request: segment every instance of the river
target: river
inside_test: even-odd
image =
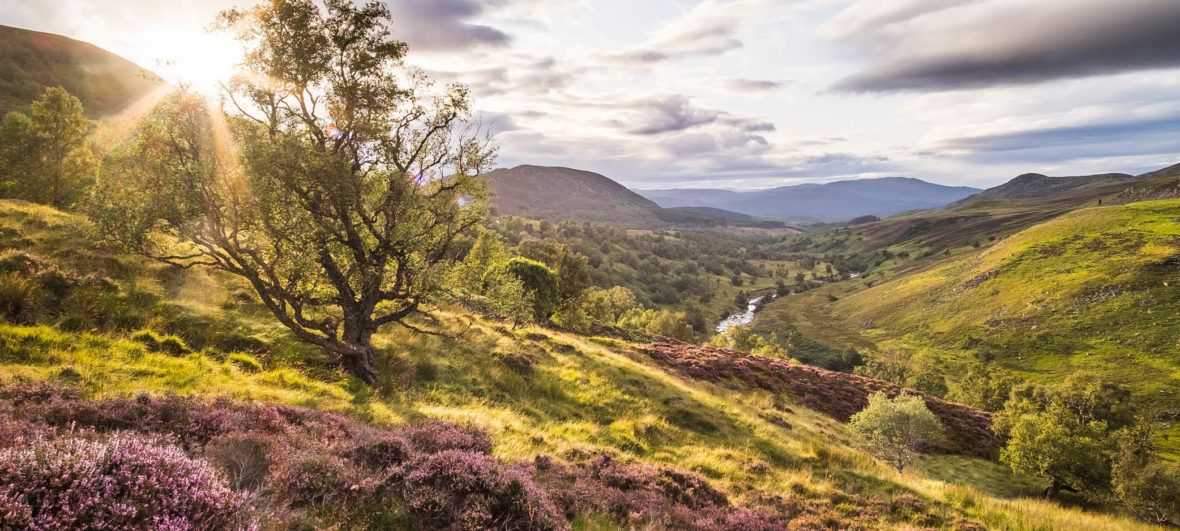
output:
[[[773,295],[755,297],[749,300],[747,308],[745,312],[732,314],[717,325],[716,330],[719,333],[724,333],[731,328],[743,326],[750,324],[754,319],[756,313],[764,300],[768,298],[774,299]]]

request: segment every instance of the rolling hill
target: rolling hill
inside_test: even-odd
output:
[[[638,192],[664,207],[708,207],[724,209],[764,218],[793,222],[839,222],[867,215],[888,216],[912,210],[939,208],[978,192],[975,188],[945,186],[910,178],[882,178],[876,179],[842,181],[824,184],[807,184],[744,192],[702,189],[666,190],[648,190]]]
[[[1114,201],[1123,203],[1155,199],[1180,198],[1180,163],[1160,170],[1142,175],[1137,178],[1135,183],[1121,191],[1113,199]]]
[[[12,305],[21,294],[6,289],[6,322],[0,324],[0,427],[17,438],[0,437],[0,449],[21,442],[30,430],[55,435],[85,432],[94,440],[174,440],[184,443],[173,453],[214,466],[233,467],[260,451],[268,469],[249,481],[273,495],[255,498],[264,523],[392,529],[446,528],[458,514],[475,519],[487,514],[463,511],[485,499],[497,503],[495,517],[551,518],[557,526],[521,525],[519,529],[861,529],[932,528],[1150,529],[1127,519],[1083,513],[1033,499],[1004,499],[1031,493],[994,463],[971,456],[987,448],[986,413],[930,400],[964,441],[983,436],[982,444],[929,456],[905,476],[885,467],[852,446],[843,420],[872,389],[898,390],[880,382],[722,352],[586,337],[534,327],[515,329],[453,309],[441,312],[436,323],[447,335],[424,335],[394,327],[376,338],[383,355],[383,379],[373,390],[356,386],[268,318],[260,303],[240,294],[237,280],[198,270],[177,270],[107,251],[93,243],[83,218],[24,203],[0,200],[0,280],[10,287],[48,286],[35,307]],[[398,488],[376,489],[394,480]]]
[[[157,76],[127,60],[93,45],[58,35],[0,25],[0,116],[9,111],[21,109],[38,96],[45,87],[62,86],[80,99],[93,117],[100,117],[116,113],[159,86],[161,82]]]
[[[1064,177],[1051,177],[1040,174],[1031,173],[1021,175],[1004,184],[984,191],[953,204],[950,208],[966,208],[985,205],[990,202],[1008,205],[1025,202],[1032,202],[1040,205],[1057,204],[1069,206],[1094,201],[1119,192],[1139,179],[1135,176],[1119,173]]]
[[[749,215],[712,208],[664,208],[607,177],[596,173],[568,168],[523,165],[509,169],[498,169],[486,175],[492,197],[492,205],[496,214],[555,221],[591,222],[645,228],[673,225],[682,226],[769,226],[782,227],[781,223],[770,223]]]

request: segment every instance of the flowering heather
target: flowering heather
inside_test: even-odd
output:
[[[0,487],[0,528],[44,530],[89,529],[164,529],[187,530],[231,528],[240,523],[241,498],[229,489],[208,464],[191,458],[178,448],[141,437],[120,434],[103,441],[69,437],[53,440],[38,440],[25,447],[0,450],[0,475],[5,481]]]
[[[544,493],[534,485],[532,479],[517,471],[507,469],[486,454],[463,450],[446,450],[435,454],[421,456],[413,464],[404,481],[405,498],[410,511],[421,516],[421,523],[431,529],[468,530],[498,529],[507,531],[522,530],[564,530],[569,528],[569,524]]]
[[[0,431],[37,433],[28,446],[0,449],[0,477],[18,478],[0,488],[0,528],[53,529],[108,526],[161,529],[223,529],[248,521],[265,529],[299,527],[445,529],[566,530],[580,514],[600,514],[627,528],[703,531],[755,531],[792,528],[812,529],[817,521],[834,528],[858,528],[857,522],[834,512],[825,499],[758,499],[748,508],[737,507],[702,478],[680,470],[625,462],[609,456],[569,454],[566,461],[543,456],[530,463],[502,464],[491,455],[491,440],[481,431],[440,421],[385,429],[339,415],[294,407],[189,398],[141,396],[129,399],[87,400],[73,389],[41,384],[0,386]],[[867,514],[893,519],[888,500],[857,499]],[[917,507],[918,516],[929,514],[925,507]],[[160,444],[162,437],[177,444]]]

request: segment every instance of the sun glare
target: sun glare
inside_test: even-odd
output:
[[[153,41],[159,42],[159,47],[151,52],[156,61],[154,65],[146,65],[170,83],[188,85],[210,98],[217,96],[220,91],[220,84],[227,82],[233,75],[237,66],[241,61],[241,47],[229,34],[201,32],[177,32],[163,35]]]

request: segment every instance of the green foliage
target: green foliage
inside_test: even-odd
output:
[[[555,319],[563,327],[573,331],[584,333],[621,328],[620,319],[628,313],[641,308],[633,292],[625,287],[618,286],[610,288],[592,287],[586,290],[576,299],[575,304],[563,305]]]
[[[680,312],[664,309],[637,309],[629,311],[618,320],[619,326],[624,329],[638,332],[648,336],[667,337],[690,342],[694,337],[694,331],[687,321],[687,317],[684,312]]]
[[[1076,492],[1090,499],[1101,499],[1110,487],[1114,432],[1132,423],[1130,394],[1123,387],[1088,378],[1072,378],[1059,387],[1050,389],[1027,385],[1014,389],[1008,402],[995,421],[995,430],[1009,440],[1001,452],[1001,461],[1009,465],[1014,472],[1038,478],[1049,483],[1046,493],[1051,496],[1063,491]]]
[[[1112,478],[1115,495],[1135,514],[1146,521],[1162,525],[1180,523],[1180,468],[1159,459],[1152,441],[1154,433],[1151,426],[1146,423],[1140,423],[1121,431],[1118,435],[1118,450],[1114,460]]]
[[[503,271],[519,280],[533,301],[533,317],[539,322],[543,323],[547,322],[559,305],[559,297],[557,277],[553,270],[541,262],[522,257],[514,257],[501,266]],[[493,277],[499,273],[492,272]]]
[[[65,208],[71,207],[80,200],[93,182],[98,165],[98,157],[89,140],[95,126],[86,116],[81,102],[63,88],[55,87],[47,89],[31,106],[28,113],[10,112],[0,124],[0,195]]]
[[[725,333],[713,336],[710,340],[710,344],[718,347],[765,356],[778,357],[787,357],[787,352],[782,345],[760,334],[745,326],[730,327]]]
[[[130,251],[182,266],[204,265],[242,277],[256,291],[264,307],[301,340],[334,353],[349,373],[370,384],[377,380],[372,337],[381,327],[402,322],[442,296],[457,242],[467,237],[486,216],[486,188],[479,177],[490,164],[495,150],[468,127],[471,103],[467,89],[451,85],[439,98],[430,98],[425,78],[405,68],[406,45],[391,36],[392,15],[384,3],[290,0],[222,13],[221,23],[236,30],[246,50],[243,71],[229,87],[232,113],[214,113],[198,96],[182,92],[164,101],[105,165],[93,214],[103,234]]]
[[[900,471],[915,458],[922,448],[931,446],[943,438],[943,428],[938,418],[929,410],[921,397],[910,395],[901,395],[892,399],[883,393],[876,393],[870,396],[866,408],[852,417],[849,426],[850,430],[863,446],[871,453]]]
[[[1019,383],[1019,379],[993,366],[978,364],[972,364],[962,376],[956,386],[951,390],[947,396],[950,400],[994,412],[1002,410],[1009,397],[1012,389]]]

